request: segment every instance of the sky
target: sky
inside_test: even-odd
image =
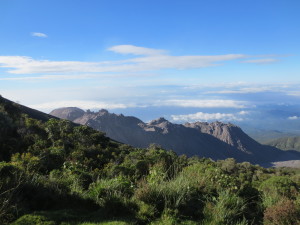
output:
[[[95,110],[105,108],[112,112],[136,116],[146,121],[162,116],[174,122],[211,121],[218,120],[239,123],[256,120],[265,120],[265,115],[281,121],[300,122],[300,73],[300,1],[296,0],[205,0],[159,0],[84,0],[0,0],[0,94],[4,97],[47,113],[56,108],[72,106]]]

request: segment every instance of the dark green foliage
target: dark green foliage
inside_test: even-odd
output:
[[[264,192],[270,195],[279,195],[288,197],[292,197],[293,195],[298,193],[298,188],[295,182],[292,181],[289,177],[283,176],[273,176],[263,182],[262,183],[260,186],[260,189]]]
[[[32,225],[34,224],[39,225],[53,225],[57,224],[53,221],[48,221],[46,217],[37,215],[25,215],[21,217],[11,225]]]
[[[36,224],[102,224],[131,224],[277,224],[297,224],[299,220],[299,198],[300,172],[296,169],[267,169],[247,163],[236,163],[233,158],[215,162],[208,159],[195,157],[177,156],[173,151],[166,151],[157,146],[153,145],[146,149],[138,149],[112,141],[102,133],[85,126],[79,126],[65,120],[50,119],[34,110],[34,118],[24,113],[24,108],[0,98],[0,162],[0,211],[0,224]]]

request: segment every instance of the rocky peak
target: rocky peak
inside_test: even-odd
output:
[[[246,134],[237,126],[230,123],[225,123],[217,121],[211,123],[203,122],[187,123],[183,126],[188,127],[196,129],[203,133],[209,134],[228,144],[237,148],[243,151],[247,151],[243,143],[248,142],[248,138],[250,140]]]
[[[63,108],[59,108],[54,110],[50,112],[50,115],[52,115],[59,118],[64,119],[70,120],[73,121],[78,118],[84,115],[85,111],[81,109],[76,107],[65,107]]]
[[[162,123],[171,123],[163,117],[160,117],[160,118],[153,120],[148,123],[148,125],[152,125],[152,126],[161,124]]]
[[[97,114],[99,116],[109,115],[110,113],[109,114],[108,110],[104,109],[100,109]]]

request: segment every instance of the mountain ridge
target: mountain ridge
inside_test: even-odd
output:
[[[239,161],[248,161],[252,163],[263,163],[281,160],[289,160],[298,156],[293,156],[294,152],[286,153],[274,147],[262,145],[251,138],[243,132],[241,128],[231,123],[227,124],[218,121],[210,123],[204,122],[200,122],[181,124],[174,124],[162,117],[146,123],[136,117],[119,114],[109,113],[107,110],[103,109],[96,112],[88,111],[72,121],[79,124],[88,126],[106,133],[107,136],[117,141],[137,147],[145,148],[152,144],[157,144],[164,148],[173,150],[178,154],[184,154],[188,156],[196,156],[212,158],[214,160],[224,159],[232,157]],[[70,107],[53,110],[50,114],[61,118],[67,114],[64,110],[68,111],[71,116]],[[63,119],[70,119],[71,117]]]
[[[278,148],[282,150],[291,150],[300,151],[300,136],[294,136],[290,137],[286,137],[278,138],[264,143],[267,145],[269,145]]]

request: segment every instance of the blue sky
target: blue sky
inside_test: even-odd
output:
[[[58,107],[75,106],[87,109],[95,109],[106,108],[114,112],[123,112],[140,117],[145,120],[153,119],[160,114],[175,122],[221,120],[237,122],[253,118],[266,105],[273,106],[300,105],[299,77],[300,65],[300,2],[296,0],[233,1],[215,0],[208,1],[194,0],[179,1],[113,0],[79,0],[0,0],[0,94],[5,97],[46,112]],[[300,119],[299,113],[295,110],[283,115],[283,119],[295,121]]]

